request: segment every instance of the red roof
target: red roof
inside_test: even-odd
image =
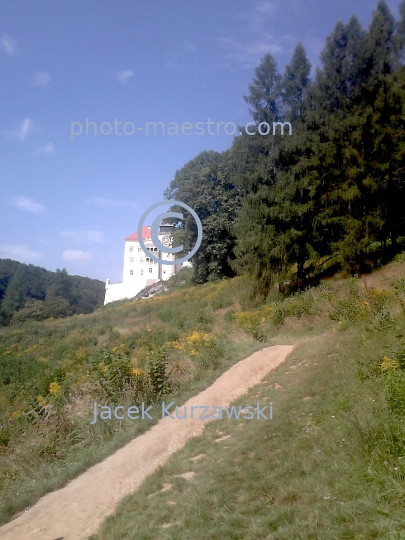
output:
[[[143,227],[142,228],[142,239],[145,240],[151,239],[151,232],[149,227],[145,226]],[[130,236],[126,238],[125,237],[125,241],[138,241],[138,232],[135,232]]]

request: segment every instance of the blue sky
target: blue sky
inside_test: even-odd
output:
[[[216,122],[230,122],[242,126],[252,119],[243,98],[254,76],[254,70],[266,52],[273,53],[282,72],[289,61],[297,42],[302,42],[314,68],[318,65],[320,52],[339,17],[346,23],[353,13],[367,28],[377,0],[131,0],[78,0],[62,1],[2,0],[0,7],[0,177],[2,196],[0,200],[0,257],[38,265],[51,270],[66,267],[68,273],[121,282],[124,239],[135,231],[140,217],[149,206],[163,199],[163,193],[177,170],[203,150],[223,151],[231,145],[234,136],[225,134],[222,126],[216,135]],[[162,122],[167,131],[170,121],[179,125],[179,135],[153,134],[153,126],[146,135],[146,122]],[[397,17],[400,0],[389,0],[392,13]],[[192,123],[191,135],[181,134],[181,124]],[[205,135],[196,135],[196,122],[205,123]],[[97,124],[97,136],[90,127],[86,136],[86,119]],[[100,134],[101,123],[105,132],[112,126],[111,135]],[[127,133],[136,128],[133,136],[122,133],[125,122]],[[207,119],[215,123],[208,135]]]

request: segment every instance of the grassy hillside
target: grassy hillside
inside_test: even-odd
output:
[[[224,309],[232,307],[235,297],[246,297],[241,280],[195,287],[186,284],[175,286],[171,292],[139,302],[125,301],[110,304],[90,314],[23,324],[19,327],[0,328],[0,519],[4,521],[36,500],[46,492],[55,489],[150,426],[151,422],[110,421],[91,426],[93,403],[130,405],[142,402],[154,403],[169,393],[181,400],[205,387],[235,361],[260,348],[262,344],[230,321],[224,321]]]
[[[178,404],[203,389],[234,362],[269,344],[296,344],[296,348],[285,364],[248,396],[254,403],[270,399],[274,405],[274,420],[270,423],[213,422],[202,437],[191,442],[120,507],[116,518],[110,519],[99,538],[134,538],[168,537],[192,538],[402,538],[383,535],[403,527],[404,465],[405,362],[405,263],[400,259],[368,277],[330,280],[315,288],[284,299],[275,288],[264,305],[249,299],[249,286],[242,277],[198,286],[178,285],[165,294],[137,302],[123,301],[97,310],[92,314],[24,324],[20,327],[0,329],[0,489],[1,521],[35,502],[42,494],[59,486],[152,424],[113,420],[92,424],[92,403],[134,405],[142,401],[152,403],[174,395]],[[164,483],[171,483],[173,492],[156,495],[161,504],[148,504],[147,494],[158,491]],[[191,483],[172,475],[192,470],[197,473]],[[229,440],[214,445],[220,433],[232,435]],[[188,458],[203,453],[207,456],[194,463]]]
[[[285,363],[267,377],[265,381],[236,402],[236,406],[273,402],[273,421],[218,420],[210,423],[202,436],[193,439],[165,465],[147,479],[138,491],[124,500],[115,515],[108,519],[94,540],[173,538],[205,540],[211,538],[250,540],[319,539],[377,539],[398,540],[405,538],[405,303],[405,266],[398,262],[363,280],[354,278],[345,281],[325,283],[317,289],[249,313],[236,311],[232,318],[259,335],[274,335],[271,344],[296,343],[296,348]]]

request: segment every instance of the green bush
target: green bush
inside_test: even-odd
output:
[[[43,301],[36,301],[32,302],[26,302],[25,307],[18,311],[14,314],[11,320],[11,325],[20,324],[29,321],[41,321],[45,319],[47,315],[44,305]]]

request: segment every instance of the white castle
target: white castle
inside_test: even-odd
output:
[[[182,263],[174,265],[167,265],[155,262],[145,254],[138,240],[138,233],[136,232],[125,239],[124,255],[123,276],[122,283],[111,284],[109,279],[106,280],[106,289],[104,305],[111,302],[135,297],[142,289],[159,281],[165,281],[175,274],[183,267]],[[161,260],[167,259],[169,261],[175,261],[175,254],[164,253],[154,246],[151,237],[151,226],[144,226],[142,229],[142,239],[148,251]],[[158,236],[161,243],[165,246],[171,246],[172,242],[172,225],[160,225]]]

